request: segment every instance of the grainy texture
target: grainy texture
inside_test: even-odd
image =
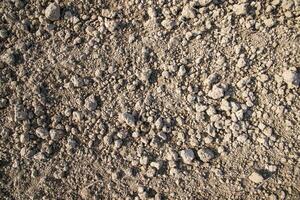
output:
[[[72,0],[65,1],[33,0],[0,0],[0,200],[85,199],[244,199],[300,199],[300,109],[299,89],[300,79],[300,4],[298,0],[146,0],[90,0],[86,1]]]

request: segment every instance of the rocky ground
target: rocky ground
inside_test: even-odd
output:
[[[0,0],[0,197],[7,200],[98,199],[208,199],[265,199],[270,200],[289,199],[300,200],[300,64],[300,0],[294,0],[124,0],[70,0],[66,1],[32,0]]]

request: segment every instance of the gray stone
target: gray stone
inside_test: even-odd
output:
[[[217,83],[220,76],[219,74],[215,73],[211,74],[207,77],[207,78],[204,83],[210,87],[211,85]]]
[[[184,163],[189,164],[191,164],[195,157],[195,155],[192,149],[188,149],[180,151],[180,155]]]
[[[136,125],[136,121],[135,117],[131,114],[127,112],[125,112],[119,115],[119,119],[121,122],[125,122],[128,126],[133,127]]]
[[[182,67],[181,65],[178,71],[178,75],[180,76],[184,76],[187,72],[186,68],[182,65]]]
[[[8,37],[8,31],[5,29],[0,29],[0,38],[3,38],[4,39]]]
[[[163,118],[159,117],[155,122],[155,125],[156,129],[161,130],[163,128],[164,124]]]
[[[71,150],[69,149],[75,149],[77,147],[77,143],[74,139],[70,138],[68,138],[66,145],[67,149]]]
[[[213,151],[207,148],[203,148],[199,150],[198,151],[197,153],[201,161],[206,162],[208,162],[214,158],[215,156]]]
[[[43,139],[47,139],[49,137],[49,133],[47,129],[40,127],[35,130],[37,131],[35,131],[37,136]]]
[[[18,64],[18,55],[14,50],[10,49],[8,49],[1,57],[2,60],[6,63],[10,65],[14,65],[13,66],[17,64]]]
[[[8,100],[4,98],[1,98],[0,101],[0,109],[2,109],[8,106]]]
[[[97,100],[96,100],[94,95],[91,95],[85,99],[85,103],[84,106],[87,110],[92,111],[96,110],[96,109],[98,105]]]
[[[57,141],[61,139],[63,135],[63,131],[59,129],[51,129],[50,132],[50,136],[52,140]]]
[[[24,106],[20,105],[15,105],[15,121],[22,121],[27,119],[28,118],[28,114]]]
[[[52,3],[50,4],[49,4],[45,11],[45,14],[46,18],[52,21],[56,21],[59,20],[60,16],[60,8],[56,3]]]

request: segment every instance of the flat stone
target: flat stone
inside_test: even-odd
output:
[[[249,178],[252,182],[257,183],[257,184],[262,182],[264,180],[263,176],[256,172],[253,172],[249,177]]]

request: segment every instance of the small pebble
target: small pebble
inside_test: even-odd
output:
[[[209,91],[208,96],[214,99],[219,99],[223,97],[224,97],[225,93],[224,93],[225,91],[223,87],[219,85],[214,85],[212,89]]]
[[[294,85],[296,86],[300,84],[300,75],[295,71],[289,70],[285,70],[282,74],[283,80],[290,86],[294,86]]]
[[[243,15],[247,14],[247,5],[245,4],[237,4],[233,5],[233,10],[236,15]]]
[[[194,153],[192,149],[188,149],[180,151],[180,155],[184,163],[189,164],[191,164],[195,157]]]
[[[96,110],[96,109],[98,105],[97,100],[96,100],[94,95],[92,95],[88,96],[85,100],[85,102],[84,106],[87,110],[92,111]]]
[[[198,149],[197,153],[201,161],[206,162],[208,162],[214,158],[215,156],[213,151],[207,148],[203,148],[199,150]]]
[[[47,139],[49,136],[49,132],[44,128],[40,127],[36,129],[36,135],[41,138],[43,139]]]

